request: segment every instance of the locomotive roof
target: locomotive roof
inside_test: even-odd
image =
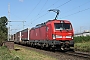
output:
[[[47,20],[49,21],[39,24],[38,24],[34,27],[30,29],[33,29],[38,28],[42,26],[45,26],[47,22],[54,21],[52,20]]]
[[[40,24],[39,24],[32,28],[31,29],[39,28],[39,27],[47,25],[45,24],[47,23],[42,23]]]
[[[63,21],[65,23],[70,23],[70,21],[66,20],[55,20],[58,21]],[[54,20],[48,20],[46,23],[53,21],[56,21]]]
[[[45,24],[52,21],[56,21],[54,20],[49,20],[43,23],[39,24],[38,24],[34,27],[30,29],[40,28],[39,27],[47,25]],[[57,20],[59,21],[63,21],[67,23],[67,22],[70,23],[68,20]]]

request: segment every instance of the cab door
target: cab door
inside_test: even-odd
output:
[[[47,25],[46,27],[47,35],[46,33],[47,37],[47,40],[52,40],[52,28],[51,24]]]

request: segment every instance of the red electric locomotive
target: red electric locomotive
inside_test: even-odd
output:
[[[74,36],[73,29],[73,28],[70,22],[71,21],[63,20],[50,20],[45,23],[41,23],[43,24],[36,25],[36,27],[32,28],[30,31],[30,40],[33,40],[33,44],[36,45],[34,44],[39,45],[45,47],[51,47],[55,49],[56,48],[57,49],[58,48],[64,50],[70,48],[72,46],[74,46],[73,39],[73,34]]]

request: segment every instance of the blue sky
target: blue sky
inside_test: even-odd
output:
[[[8,18],[8,4],[10,4],[10,21],[27,21],[25,22],[24,23],[24,28],[29,28],[33,27],[38,24],[41,23],[46,22],[46,21],[54,19],[54,18],[56,14],[57,13],[52,12],[48,12],[49,9],[59,9],[60,11],[60,13],[58,17],[59,20],[69,20],[71,22],[76,33],[82,31],[86,30],[90,30],[90,0],[0,0],[0,17],[5,16]],[[12,33],[16,33],[14,32],[19,31],[23,29],[23,23],[21,22],[11,22],[10,25],[12,31],[10,32]]]

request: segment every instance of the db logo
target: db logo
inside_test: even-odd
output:
[[[65,36],[62,37],[65,38]]]

